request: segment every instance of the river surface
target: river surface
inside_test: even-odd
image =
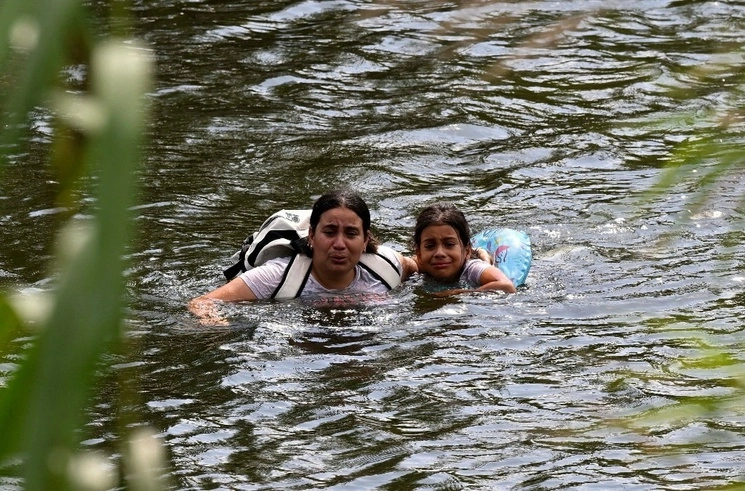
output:
[[[672,161],[693,154],[691,142],[722,138],[731,147],[742,143],[744,4],[734,1],[435,1],[140,0],[134,3],[135,29],[157,56],[154,115],[136,219],[139,234],[127,272],[132,350],[113,357],[89,410],[85,447],[111,453],[119,441],[117,386],[130,385],[133,410],[163,438],[169,455],[169,474],[176,489],[275,490],[659,490],[712,489],[745,481],[745,413],[735,372],[696,363],[702,338],[742,364],[745,278],[741,204],[745,189],[741,172],[725,173],[701,208],[690,203],[701,188],[700,178],[719,161],[717,151],[684,162],[670,189],[648,200],[644,196]],[[466,214],[474,231],[505,225],[529,233],[535,258],[526,286],[516,293],[433,298],[414,280],[385,301],[367,305],[314,305],[297,301],[226,306],[230,327],[203,327],[184,309],[188,300],[222,284],[222,270],[243,238],[275,210],[307,208],[323,191],[350,185],[368,200],[379,240],[407,254],[417,211],[436,200],[454,201]],[[59,212],[44,164],[51,133],[48,114],[33,114],[29,151],[16,155],[2,182],[0,279],[5,286],[43,289],[51,282],[45,263]],[[685,402],[735,395],[735,403],[686,416],[673,411]],[[648,425],[634,425],[634,417],[651,410],[661,413]],[[72,65],[67,72],[73,87],[84,69]],[[104,2],[92,4],[105,16]]]

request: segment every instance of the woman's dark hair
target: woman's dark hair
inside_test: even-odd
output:
[[[379,243],[370,230],[371,224],[371,217],[369,209],[365,201],[355,192],[348,190],[333,190],[323,195],[317,199],[313,205],[310,220],[310,227],[314,232],[320,220],[322,214],[332,209],[342,207],[350,209],[362,219],[363,233],[369,238],[365,252],[370,253],[376,253]],[[305,251],[310,257],[312,253],[308,247]]]
[[[424,230],[429,226],[448,225],[452,227],[456,232],[463,245],[466,249],[470,249],[470,228],[464,214],[454,205],[448,202],[444,202],[428,206],[420,212],[416,222],[414,234],[414,241],[415,247],[419,247],[421,243],[421,237]]]

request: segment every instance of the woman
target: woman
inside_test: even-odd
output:
[[[369,209],[361,197],[350,191],[337,190],[323,195],[314,203],[311,214],[307,242],[304,252],[310,259],[310,273],[298,294],[299,296],[318,295],[342,295],[364,293],[386,293],[390,286],[369,270],[359,265],[362,254],[378,254],[388,260],[399,273],[399,283],[416,271],[416,262],[386,247],[380,246],[370,230],[371,222]],[[215,302],[232,302],[271,298],[282,281],[289,264],[294,259],[290,257],[280,257],[245,272],[224,285],[191,301],[188,308],[205,323],[225,325],[227,321],[218,314]]]
[[[515,286],[503,272],[484,258],[485,251],[473,251],[470,240],[470,229],[464,214],[454,205],[447,203],[441,203],[424,208],[417,218],[414,235],[415,255],[418,271],[442,285],[462,285],[462,287],[439,291],[435,295],[444,296],[468,292],[495,290],[511,293],[516,291]],[[480,258],[471,258],[475,255]]]

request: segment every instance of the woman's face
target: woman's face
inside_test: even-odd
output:
[[[343,288],[349,284],[338,286],[338,281],[352,281],[354,277],[354,269],[367,246],[368,239],[363,229],[362,219],[351,209],[343,207],[337,207],[323,213],[315,229],[309,232],[309,242],[313,250],[313,270],[318,281],[328,288]]]
[[[469,251],[461,241],[455,229],[449,225],[431,225],[422,231],[420,242],[416,247],[416,256],[420,271],[442,282],[457,282]]]

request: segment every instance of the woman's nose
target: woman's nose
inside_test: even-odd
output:
[[[341,234],[337,234],[339,235],[336,235],[333,241],[333,247],[339,249],[345,248],[346,246],[343,235]]]

